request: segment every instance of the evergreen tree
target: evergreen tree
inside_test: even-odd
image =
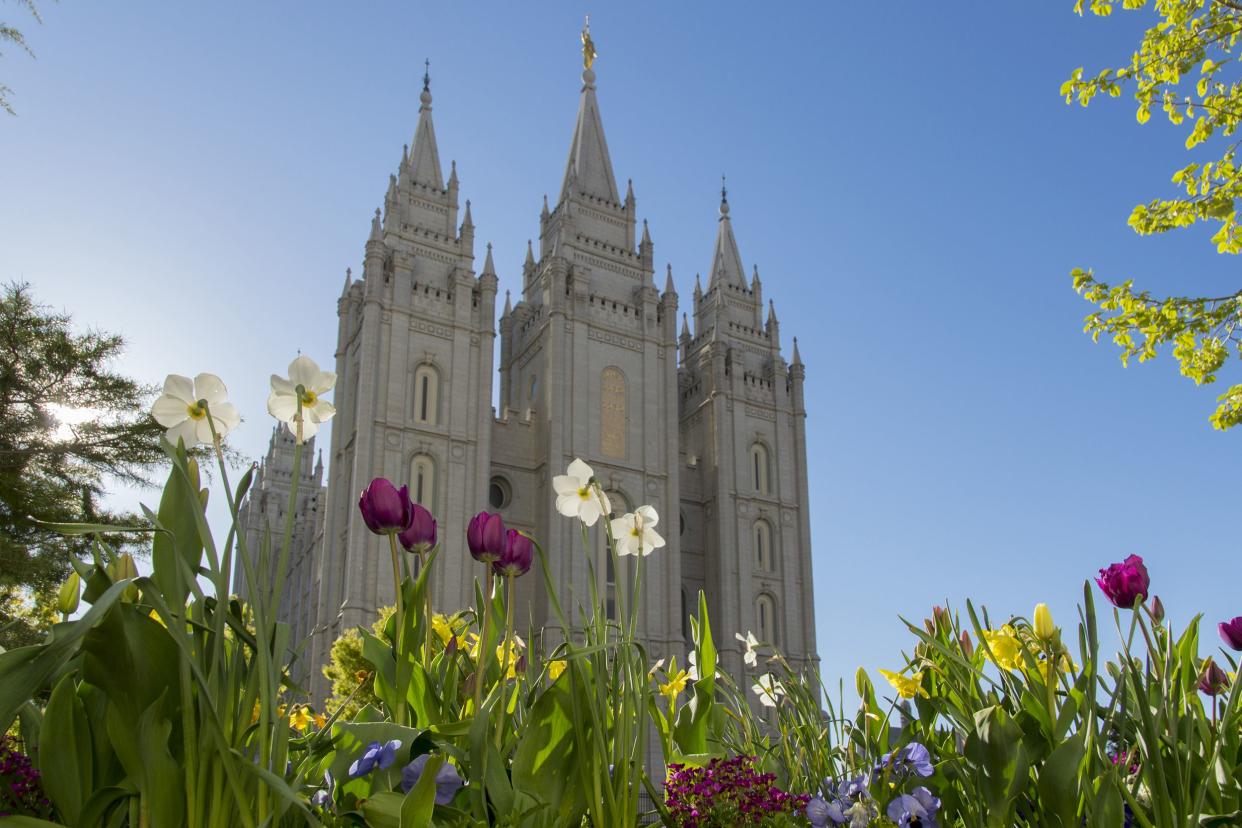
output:
[[[1242,253],[1242,229],[1236,205],[1242,194],[1242,167],[1237,158],[1239,140],[1235,135],[1242,120],[1242,77],[1237,59],[1242,39],[1242,0],[1076,0],[1075,9],[1081,15],[1087,5],[1095,15],[1107,17],[1119,6],[1128,12],[1150,8],[1155,18],[1127,63],[1090,74],[1078,67],[1060,89],[1066,100],[1086,106],[1099,94],[1117,98],[1125,87],[1134,91],[1137,121],[1144,125],[1158,107],[1171,124],[1186,131],[1185,148],[1205,156],[1175,171],[1171,182],[1185,193],[1135,206],[1128,223],[1139,234],[1161,233],[1210,221],[1220,225],[1211,240],[1220,254]],[[1101,334],[1110,336],[1120,349],[1123,363],[1136,356],[1140,363],[1156,356],[1160,347],[1170,345],[1183,373],[1197,384],[1213,383],[1230,355],[1242,356],[1242,290],[1220,296],[1153,296],[1149,291],[1136,291],[1131,280],[1112,285],[1097,281],[1091,270],[1074,269],[1073,286],[1100,309],[1086,317],[1086,329],[1097,341]],[[1221,431],[1242,423],[1242,384],[1235,384],[1221,395],[1211,421]]]
[[[165,458],[159,442],[162,430],[144,411],[152,390],[113,370],[111,365],[124,349],[122,337],[95,331],[74,333],[69,316],[33,303],[28,284],[8,284],[0,297],[0,645],[7,648],[33,642],[49,619],[57,587],[69,573],[71,557],[89,553],[88,537],[63,537],[40,526],[34,521],[95,523],[117,525],[142,523],[139,517],[111,512],[99,505],[105,482],[147,483],[147,473]]]

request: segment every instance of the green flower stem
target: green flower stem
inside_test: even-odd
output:
[[[486,588],[482,624],[479,634],[479,654],[476,660],[474,683],[474,711],[476,716],[481,709],[482,697],[482,688],[487,652],[487,632],[490,621],[492,598],[494,587],[494,574],[490,564],[485,564],[486,570]]]
[[[404,601],[403,584],[400,572],[400,559],[398,550],[396,534],[389,532],[388,536],[394,579],[394,587],[396,596],[395,605],[395,628],[393,646],[398,664],[405,656],[403,647],[404,641]],[[406,707],[403,695],[397,701],[392,712],[394,723],[404,726]],[[396,688],[399,693],[405,688]]]
[[[424,551],[419,551],[420,564],[419,571],[424,580],[424,598],[425,620],[423,640],[423,665],[429,672],[431,667],[431,641],[433,612],[430,591],[430,573],[426,572],[428,564],[428,554]]]
[[[501,688],[501,716],[495,739],[496,747],[500,749],[504,732],[507,724],[508,705],[507,696],[507,673],[512,660],[512,654],[511,650],[513,638],[514,614],[514,586],[515,576],[506,574],[506,626],[505,637],[502,643],[503,658],[500,665],[500,673],[498,683]],[[517,688],[518,678],[515,673],[515,693]]]

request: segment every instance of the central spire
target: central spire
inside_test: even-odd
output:
[[[582,74],[583,86],[561,192],[561,199],[580,194],[619,205],[620,199],[607,145],[595,93],[595,73],[592,67],[597,55],[589,30],[589,19],[582,32],[584,70]]]
[[[431,111],[432,96],[430,92],[429,59],[425,64],[425,73],[423,77],[423,87],[420,97],[419,119],[413,142],[413,147],[410,157],[410,177],[413,182],[425,185],[438,190],[444,190],[443,179]]]
[[[732,230],[724,176],[722,175],[721,203],[719,209],[720,217],[710,276],[709,289],[719,284],[730,284],[746,288],[746,283],[738,246]]]

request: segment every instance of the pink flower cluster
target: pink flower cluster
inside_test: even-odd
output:
[[[40,775],[27,756],[18,749],[13,739],[7,735],[0,735],[0,817],[19,816],[51,817],[52,805],[44,795],[39,779]]]
[[[809,800],[809,796],[786,793],[772,784],[775,779],[774,774],[757,772],[754,756],[740,756],[725,760],[714,759],[705,767],[690,767],[675,763],[669,765],[666,786],[666,805],[676,825],[682,828],[730,828],[737,825],[768,825],[768,818],[779,815],[792,816],[803,810]]]

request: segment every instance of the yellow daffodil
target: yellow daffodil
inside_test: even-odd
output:
[[[672,701],[685,689],[689,676],[688,672],[676,669],[675,660],[672,666],[672,672],[667,674],[667,682],[659,686],[659,692]]]
[[[313,720],[316,728],[321,730],[326,726],[327,720],[327,716],[321,713],[315,713],[313,716]]]
[[[555,660],[547,663],[547,669],[550,680],[555,681],[563,674],[567,666],[567,661],[563,660]]]
[[[919,695],[928,698],[928,693],[921,686],[923,675],[922,671],[917,672],[908,677],[882,669],[879,669],[880,674],[885,677],[903,699],[912,699]]]
[[[983,630],[983,636],[991,652],[991,657],[998,666],[1006,670],[1015,670],[1020,668],[1022,664],[1022,648],[1015,629],[1007,624],[999,630]]]
[[[158,623],[162,626],[167,627],[164,621],[156,611],[157,610],[152,609],[149,613],[149,617]]]
[[[1039,660],[1038,665],[1039,672],[1045,683],[1049,682],[1050,664],[1054,660],[1060,673],[1067,673],[1071,669],[1072,663],[1067,655],[1063,653],[1059,657],[1051,661],[1047,658]]]
[[[1033,629],[1036,636],[1040,639],[1046,641],[1052,639],[1056,633],[1057,629],[1053,621],[1051,613],[1047,605],[1043,603],[1038,603],[1035,607],[1033,614]]]
[[[433,616],[432,623],[432,629],[446,648],[452,639],[456,636],[458,649],[465,649],[467,645],[467,639],[458,625],[453,623],[458,618],[451,619],[444,615],[438,613]]]
[[[295,730],[304,731],[314,720],[307,705],[301,705],[295,707],[289,717],[289,726]]]

